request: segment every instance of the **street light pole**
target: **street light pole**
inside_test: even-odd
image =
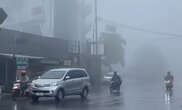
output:
[[[13,53],[12,58],[14,63],[15,75],[15,79],[13,80],[16,80],[17,74],[17,67],[16,62],[17,64],[16,60],[17,46],[17,41],[16,32],[14,32],[13,41]]]

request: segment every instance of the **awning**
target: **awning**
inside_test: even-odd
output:
[[[22,58],[35,59],[44,59],[45,57],[29,56],[27,55],[16,54],[15,57],[18,58]],[[13,54],[1,53],[0,52],[0,56],[4,56],[13,57]]]

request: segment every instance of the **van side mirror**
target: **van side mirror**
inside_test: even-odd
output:
[[[70,76],[66,76],[65,79],[66,80],[70,79]]]

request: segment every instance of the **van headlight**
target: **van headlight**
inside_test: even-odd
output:
[[[31,87],[35,87],[35,83],[33,81],[30,85]]]
[[[58,83],[56,82],[54,83],[52,83],[51,86],[58,86]]]

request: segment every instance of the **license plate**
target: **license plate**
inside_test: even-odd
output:
[[[45,94],[41,93],[36,93],[37,96],[43,96]]]

